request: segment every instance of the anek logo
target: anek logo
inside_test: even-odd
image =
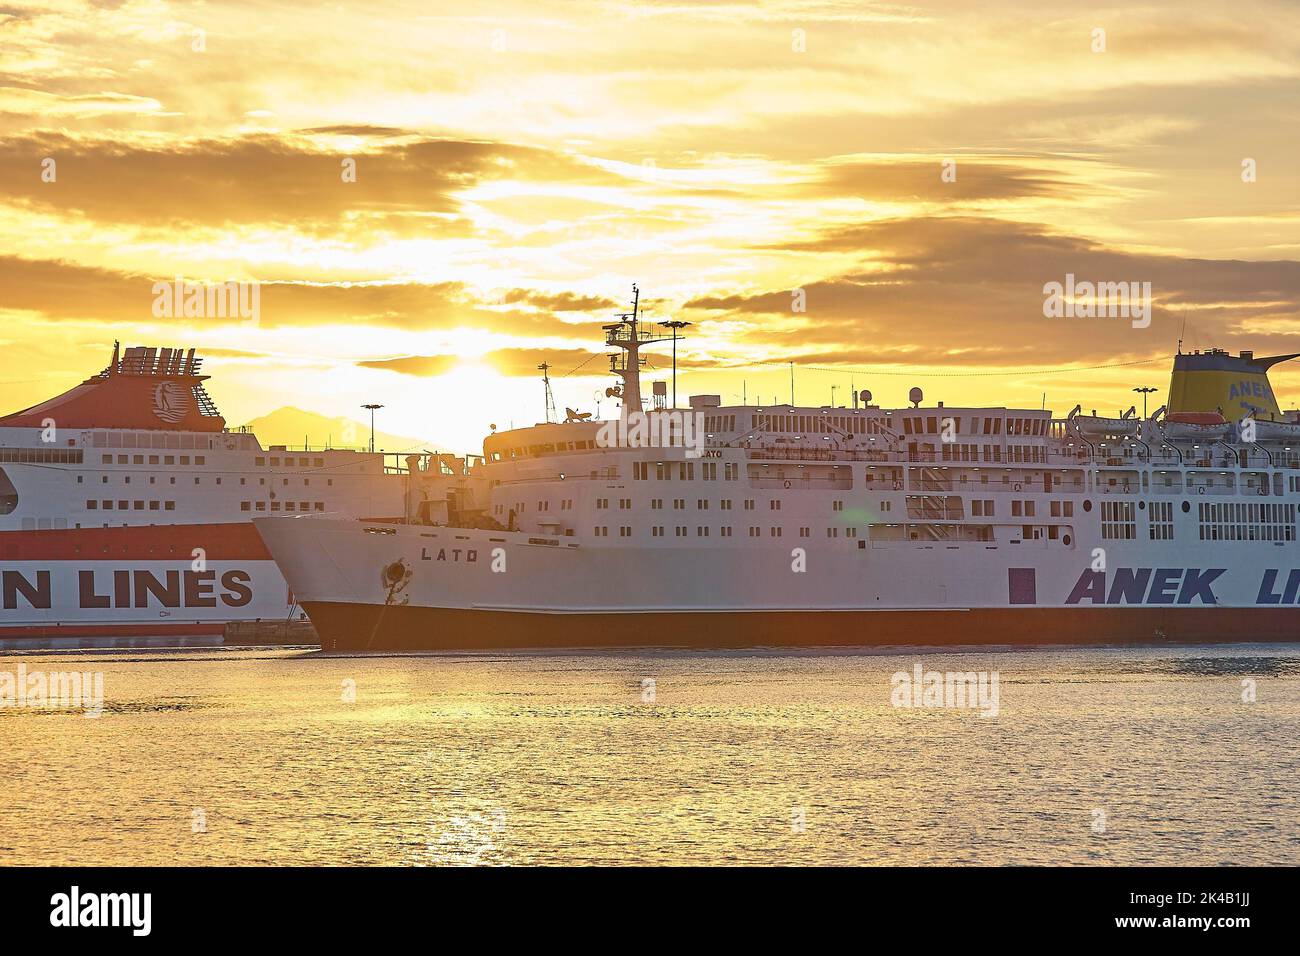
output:
[[[151,931],[151,893],[81,893],[78,886],[74,885],[69,893],[56,893],[51,898],[50,925],[56,927],[130,927],[136,937],[148,936]]]
[[[1095,604],[1111,604],[1186,605],[1194,602],[1215,606],[1218,602],[1212,585],[1227,569],[1137,568],[1116,568],[1108,589],[1106,571],[1084,570],[1067,599],[1065,604],[1078,604],[1085,601]]]

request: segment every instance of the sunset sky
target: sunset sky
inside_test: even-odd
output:
[[[847,403],[850,382],[886,405],[903,405],[910,385],[945,403],[1072,407],[1127,408],[1135,385],[1168,386],[1168,360],[1185,326],[1185,346],[1300,353],[1300,6],[1294,0],[1095,5],[1042,2],[841,3],[383,2],[361,4],[0,1],[0,411],[31,405],[104,367],[113,343],[195,347],[208,356],[212,395],[232,426],[287,405],[361,420],[360,403],[378,401],[384,430],[475,451],[489,423],[529,425],[544,414],[537,363],[551,362],[557,403],[591,411],[609,379],[598,326],[625,307],[635,280],[652,318],[693,322],[679,351],[679,392],[787,401],[791,361],[801,404]],[[1115,318],[1045,319],[1043,286],[1070,273],[1082,280],[1150,282],[1156,306],[1149,329]],[[196,280],[261,282],[259,320],[153,317],[153,282]],[[1300,400],[1300,362],[1272,373],[1284,408]],[[664,377],[666,349],[657,348],[648,377]]]

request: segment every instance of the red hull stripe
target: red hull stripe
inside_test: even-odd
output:
[[[46,530],[0,531],[0,559],[7,561],[150,561],[191,560],[193,549],[202,548],[208,561],[270,561],[271,556],[255,527],[247,521],[234,523],[188,524]]]
[[[0,640],[26,638],[52,638],[69,639],[101,637],[140,637],[163,636],[224,635],[224,624],[149,624],[145,623],[129,624],[81,624],[73,623],[62,625],[29,625],[10,627],[0,626]]]
[[[353,604],[332,602],[305,602],[302,606],[317,629],[323,649],[337,651],[616,647],[677,647],[700,648],[781,646],[802,647],[903,646],[1133,644],[1255,642],[1300,642],[1295,608],[1028,608],[896,611],[695,612],[556,614]]]

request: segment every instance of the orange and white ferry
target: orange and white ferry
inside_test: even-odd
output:
[[[294,598],[249,519],[259,515],[310,514],[378,520],[404,514],[404,483],[397,457],[352,450],[263,447],[252,432],[229,429],[206,390],[194,349],[116,348],[106,369],[53,399],[0,418],[0,642],[34,646],[66,642],[216,641],[229,621],[281,621],[297,613]]]

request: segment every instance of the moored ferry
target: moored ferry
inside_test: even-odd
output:
[[[448,482],[431,487],[412,469],[407,516],[394,522],[336,520],[310,515],[255,518],[255,524],[329,650],[606,646],[703,646],[1300,641],[1300,549],[1296,540],[1300,490],[1300,417],[1279,410],[1267,369],[1296,355],[1261,358],[1215,350],[1176,356],[1168,405],[1147,416],[1006,408],[926,406],[913,388],[910,407],[881,408],[863,391],[847,407],[723,405],[718,396],[694,395],[688,409],[668,408],[661,387],[643,412],[638,351],[657,336],[640,325],[635,309],[604,329],[624,411],[616,423],[570,413],[566,419],[489,435],[483,457]]]
[[[282,621],[298,612],[293,597],[249,519],[260,514],[316,514],[375,519],[400,517],[405,511],[402,467],[380,455],[355,450],[264,447],[250,431],[229,429],[203,384],[207,378],[193,349],[116,348],[106,369],[53,399],[0,418],[0,642],[39,644],[217,640],[231,621]]]

